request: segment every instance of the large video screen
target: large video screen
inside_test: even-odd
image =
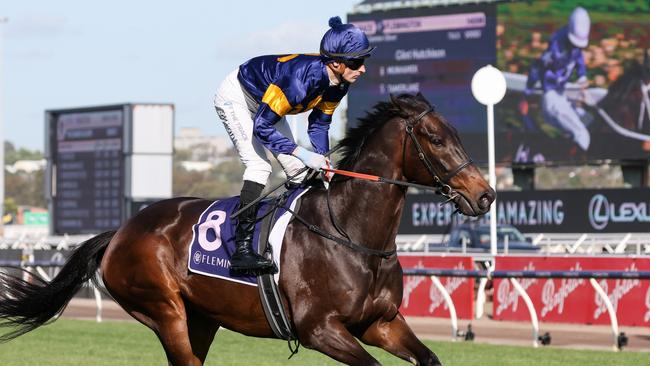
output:
[[[363,29],[377,48],[367,63],[367,73],[350,88],[348,103],[348,123],[353,126],[379,100],[387,101],[390,94],[422,92],[460,132],[463,143],[474,160],[483,163],[487,161],[485,108],[471,96],[470,83],[474,72],[486,64],[495,64],[504,72],[508,87],[504,100],[495,106],[496,150],[497,162],[514,163],[581,162],[603,160],[641,160],[650,158],[650,62],[645,54],[650,47],[650,3],[644,0],[628,1],[593,0],[588,2],[569,0],[565,1],[529,1],[393,10],[350,15],[348,20]]]
[[[459,131],[465,147],[472,158],[479,161],[487,161],[486,120],[485,108],[474,99],[469,86],[473,75],[478,69],[487,64],[494,64],[496,60],[496,4],[440,7],[432,8],[403,9],[363,14],[352,14],[348,16],[348,21],[358,26],[367,34],[371,44],[377,47],[372,56],[366,61],[367,73],[350,88],[348,99],[348,125],[354,126],[358,118],[363,117],[379,101],[389,101],[389,94],[414,93],[421,92]]]
[[[52,198],[53,202],[53,228],[55,233],[60,234],[94,233],[117,228],[121,223],[124,207],[124,157],[123,153],[124,127],[124,111],[120,109],[100,110],[81,112],[52,111],[49,121],[53,177]]]
[[[646,159],[650,157],[650,61],[644,57],[644,50],[650,48],[650,1],[611,1],[595,0],[591,1],[536,1],[499,3],[498,8],[497,43],[498,66],[506,75],[508,90],[504,100],[496,106],[497,160],[504,162],[527,163],[540,163],[548,161],[575,162],[603,159]]]

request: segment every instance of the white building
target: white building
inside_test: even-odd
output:
[[[212,136],[204,135],[200,129],[192,127],[193,128],[181,128],[179,132],[174,139],[174,148],[181,150],[192,150],[194,156],[198,156],[200,155],[214,157],[220,156],[232,149],[232,144],[227,136]]]
[[[20,160],[16,161],[13,165],[6,165],[5,170],[10,173],[14,174],[20,171],[21,172],[29,173],[30,174],[36,171],[44,169],[46,164],[45,158],[40,160]]]

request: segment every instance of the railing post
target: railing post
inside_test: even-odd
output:
[[[455,341],[458,333],[457,315],[453,301],[450,295],[446,289],[437,276],[431,276],[431,280],[438,290],[442,295],[449,309],[450,317],[452,328],[452,341]]]
[[[539,324],[535,308],[529,296],[526,291],[516,278],[510,278],[511,282],[520,295],[524,301],[529,311],[530,316],[533,329],[533,347],[538,347]]]
[[[96,304],[96,322],[101,323],[102,321],[102,302],[101,293],[97,288],[92,281],[89,281],[89,284],[94,292]]]
[[[612,303],[609,298],[607,294],[597,281],[593,278],[590,278],[589,280],[592,286],[603,301],[607,309],[610,319],[613,336],[613,347],[614,351],[619,351],[618,342],[618,337],[619,331],[618,327],[617,316]]]
[[[484,307],[486,300],[485,290],[487,283],[488,279],[491,275],[491,273],[495,267],[495,260],[493,259],[491,264],[488,265],[486,260],[485,262],[487,269],[486,277],[480,277],[479,284],[477,292],[476,306],[475,315],[475,319],[481,319],[484,313]]]

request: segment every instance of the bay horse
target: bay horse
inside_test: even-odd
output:
[[[188,272],[188,245],[192,237],[192,227],[211,201],[195,198],[175,198],[152,204],[127,221],[115,232],[106,232],[84,242],[71,256],[56,278],[50,283],[29,283],[8,274],[0,276],[0,317],[11,330],[2,340],[9,340],[34,329],[50,320],[61,311],[83,282],[95,278],[96,271],[100,269],[106,289],[129,314],[156,333],[171,365],[203,365],[218,328],[223,327],[249,336],[274,338],[255,287]],[[348,365],[380,365],[357,341],[381,348],[416,365],[440,365],[440,360],[414,334],[399,311],[403,291],[402,270],[394,252],[396,236],[407,189],[397,185],[359,180],[336,176],[327,189],[314,189],[305,194],[296,214],[330,234],[343,229],[352,241],[372,250],[393,252],[386,257],[372,255],[338,244],[312,232],[301,221],[293,220],[287,228],[281,253],[279,285],[285,309],[301,344]],[[344,153],[338,168],[441,188],[463,214],[475,216],[486,213],[495,198],[495,193],[466,154],[455,129],[422,97],[405,94],[380,102],[342,142]],[[332,223],[331,217],[337,217],[338,225]]]
[[[647,140],[650,139],[650,58],[646,48],[642,64],[636,58],[630,62],[625,69],[623,74],[609,86],[607,93],[602,100],[598,103],[598,107],[604,112],[600,112],[601,118],[608,119],[611,123],[619,125],[623,130],[622,134],[627,134],[628,137],[635,137],[637,133],[642,134],[641,139]]]

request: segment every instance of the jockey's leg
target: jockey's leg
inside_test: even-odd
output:
[[[235,271],[267,271],[273,268],[273,262],[270,260],[256,253],[253,249],[252,245],[254,230],[257,219],[257,204],[255,204],[239,214],[235,234],[236,250],[230,258],[231,268]],[[260,196],[265,186],[245,179],[240,197],[240,208],[244,207],[252,202]]]
[[[581,149],[586,151],[589,147],[590,143],[590,135],[588,130],[568,100],[565,95],[561,94],[554,90],[549,90],[544,95],[542,104],[544,115],[547,121],[570,135],[573,140]]]
[[[258,198],[263,190],[272,169],[263,146],[253,138],[253,121],[243,93],[234,71],[224,81],[219,88],[215,97],[215,106],[219,117],[223,123],[230,137],[245,168],[244,177],[244,182],[240,196],[240,207],[244,207]],[[272,261],[254,252],[252,245],[253,232],[256,219],[257,205],[254,205],[240,214],[236,229],[236,251],[231,258],[231,268],[236,271],[267,271],[273,268]]]
[[[417,365],[440,365],[440,362],[436,355],[417,338],[405,321],[402,315],[399,312],[396,317],[389,321],[387,321],[382,318],[371,324],[361,337],[362,341],[367,344],[380,347],[385,350],[398,357]]]

